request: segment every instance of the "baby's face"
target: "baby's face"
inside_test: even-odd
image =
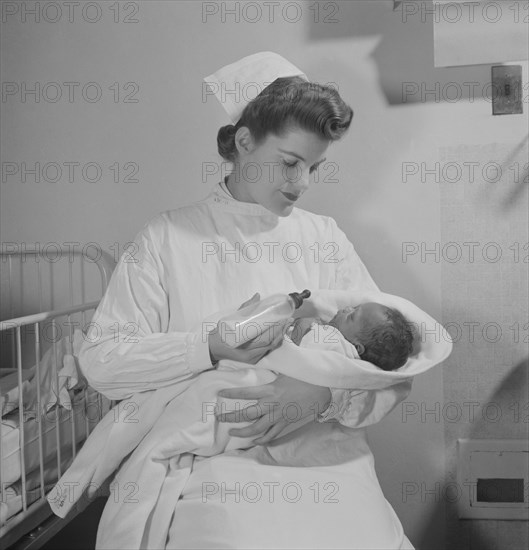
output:
[[[360,336],[362,330],[369,331],[376,326],[385,321],[385,308],[380,304],[369,302],[360,305],[356,307],[352,306],[339,310],[335,316],[329,323],[340,331],[347,340],[352,343],[361,343]]]

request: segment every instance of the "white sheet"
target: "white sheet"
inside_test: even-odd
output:
[[[22,499],[22,482],[19,480],[14,483],[6,487],[4,483],[5,490],[0,491],[0,525],[6,522],[23,508]],[[40,467],[29,472],[26,478],[26,502],[28,506],[41,498],[40,479]],[[52,459],[47,461],[44,465],[44,496],[51,489],[58,479],[58,470],[56,456]],[[70,465],[72,457],[71,449],[64,449],[61,455],[61,471],[63,471]]]
[[[71,409],[69,390],[84,387],[86,383],[83,376],[74,359],[78,355],[83,339],[81,331],[76,330],[71,341],[69,336],[63,337],[52,346],[43,354],[39,364],[39,380],[36,375],[36,365],[23,371],[22,400],[26,419],[37,416],[37,387],[40,387],[42,412],[44,414],[49,411],[58,401],[63,408]],[[20,389],[18,385],[18,374],[14,373],[0,379],[0,410],[3,417],[19,407],[19,401]]]
[[[220,455],[207,459],[199,457],[195,459],[181,499],[177,502],[165,549],[223,548],[291,548],[308,549],[335,548],[363,550],[372,549],[383,550],[410,549],[414,548],[404,534],[400,521],[382,493],[375,471],[373,458],[366,441],[364,429],[350,429],[337,424],[318,424],[310,423],[296,441],[302,441],[301,448],[293,439],[284,438],[274,446],[277,460],[269,454],[270,448],[262,447]],[[329,457],[329,450],[338,448],[347,454],[340,463],[321,464]],[[218,487],[218,492],[204,497],[204,483],[208,487]],[[262,488],[262,497],[253,503],[254,486]],[[268,497],[268,488],[277,483],[272,503]],[[326,526],[327,530],[306,528],[310,525]],[[349,510],[345,518],[336,509]],[[296,490],[300,497],[297,502],[291,502],[296,498]],[[234,501],[237,493],[240,497],[239,502]]]
[[[175,455],[175,451],[186,449],[197,455],[229,457],[231,449],[254,447],[250,438],[229,437],[227,432],[232,426],[225,423],[210,422],[216,393],[220,388],[250,386],[268,383],[276,377],[272,373],[248,368],[240,371],[234,367],[232,372],[225,370],[204,373],[179,397],[170,402],[149,434],[144,438],[113,480],[116,491],[121,491],[122,498],[108,500],[98,531],[97,548],[105,549],[136,548],[164,548],[169,532],[173,511],[184,489],[199,501],[190,512],[199,522],[187,527],[188,538],[180,532],[179,514],[172,529],[176,536],[175,548],[227,547],[232,548],[246,547],[250,533],[257,548],[270,547],[326,548],[325,537],[305,539],[299,532],[304,522],[305,507],[312,508],[319,516],[326,515],[332,529],[347,529],[348,525],[337,525],[333,512],[333,494],[335,490],[343,498],[349,498],[355,514],[360,516],[363,532],[355,528],[354,539],[348,538],[345,548],[350,548],[352,539],[362,544],[358,548],[399,548],[404,535],[401,526],[390,505],[385,501],[373,468],[373,459],[361,430],[351,430],[337,423],[333,424],[332,442],[327,438],[315,448],[314,443],[320,435],[326,434],[312,418],[290,425],[286,432],[302,428],[299,437],[308,448],[290,447],[288,435],[280,439],[285,443],[246,451],[271,467],[280,466],[289,470],[280,479],[295,479],[285,498],[277,495],[271,504],[265,494],[255,502],[246,502],[242,494],[246,485],[250,496],[256,484],[264,492],[277,477],[272,468],[263,478],[254,469],[242,477],[236,461],[224,463],[216,482],[209,471],[205,477],[217,492],[204,504],[204,483],[200,483],[198,488],[189,485],[191,469],[196,467],[191,454]],[[297,523],[293,521],[291,538],[285,540],[283,535],[274,535],[274,518],[287,514],[290,518],[297,509]],[[251,519],[261,506],[273,514],[271,522],[258,528]],[[237,513],[230,529],[220,529],[227,519],[223,516],[230,498]],[[243,408],[248,402],[219,399],[219,405],[231,411],[235,407]],[[346,454],[341,446],[339,456],[333,455],[334,443],[347,441]],[[342,483],[354,484],[355,490],[342,495],[339,489]],[[231,493],[224,501],[222,487],[240,494],[239,503]],[[377,526],[377,535],[373,535],[373,520],[376,516],[383,518]],[[317,486],[321,502],[312,502]],[[130,488],[132,480],[134,489],[123,496],[123,488]],[[200,414],[203,403],[207,406],[201,422]],[[296,489],[301,491],[300,500],[296,501]],[[277,489],[283,491],[287,483],[283,482]],[[71,483],[75,477],[61,480]],[[339,476],[332,477],[338,466]],[[316,466],[309,469],[299,466]],[[238,427],[248,425],[243,421]]]
[[[30,472],[39,465],[39,424],[42,431],[43,458],[44,462],[56,454],[57,440],[55,409],[40,417],[40,421],[33,418],[24,422],[24,455],[26,472]],[[18,411],[14,411],[2,418],[1,427],[1,434],[2,484],[6,486],[18,480],[21,476],[20,453],[20,436]],[[108,409],[102,409],[97,398],[97,393],[91,387],[87,391],[87,400],[85,404],[82,394],[77,394],[73,399],[73,417],[75,425],[77,443],[85,439],[87,434],[86,420],[88,417],[90,430],[97,424],[97,416],[105,414]],[[70,411],[59,408],[59,434],[63,450],[71,448],[73,438],[71,426]]]

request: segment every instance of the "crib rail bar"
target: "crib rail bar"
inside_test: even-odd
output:
[[[26,480],[25,457],[25,441],[24,418],[23,393],[21,389],[18,396],[19,433],[20,462],[21,480],[22,486],[21,484],[22,508],[25,512],[27,508]],[[17,355],[17,361],[18,383],[19,388],[23,388],[22,373],[22,363],[21,361],[22,357],[21,346],[20,327],[18,327],[16,331]]]
[[[25,512],[18,513],[10,519],[8,523],[0,528],[0,538],[3,547],[7,548],[17,540],[24,534],[36,528],[45,518],[49,516],[51,511],[47,500],[43,500],[36,502],[29,506]]]
[[[105,257],[104,252],[98,247],[84,247],[83,250],[72,250],[70,247],[60,246],[59,249],[62,255],[69,258],[78,257],[84,260],[81,265],[84,265],[84,261],[88,261],[96,264],[100,274],[102,289],[102,294],[106,290],[112,274],[113,268]],[[43,258],[43,250],[38,246],[32,246],[24,244],[22,249],[17,248],[12,250],[5,249],[0,252],[0,258],[2,262],[9,261],[9,273],[11,276],[11,257],[17,257],[24,258],[27,256],[33,256]]]
[[[74,406],[70,411],[69,417],[71,430],[72,446],[72,459],[75,459],[77,452],[76,441],[77,443],[76,425],[75,423]],[[67,323],[69,327],[68,352],[72,356],[74,355],[73,342],[74,337],[73,332],[73,326],[71,322],[71,317],[69,314],[67,317]],[[87,432],[86,432],[88,437],[88,430]]]
[[[7,535],[12,541],[17,543],[9,547],[9,550],[36,550],[40,548],[61,530],[68,522],[72,518],[62,519],[56,516],[49,517],[45,522],[41,523],[34,531],[28,534],[22,533],[20,536],[12,531]],[[9,544],[8,540],[5,544]]]
[[[41,498],[45,498],[44,466],[43,434],[42,429],[42,422],[38,422],[38,435],[39,457],[39,474]],[[40,367],[40,327],[39,323],[35,323],[35,343],[36,365],[36,374],[37,380],[41,380]],[[41,387],[39,383],[37,386],[37,411],[42,411],[42,404]]]
[[[96,309],[100,301],[96,301],[85,304],[73,306],[67,308],[34,314],[11,319],[0,322],[0,331],[3,331],[19,327],[30,324],[39,323],[49,319],[53,319],[62,316],[66,316],[69,314],[85,311],[91,309]]]
[[[61,441],[60,412],[59,402],[60,396],[57,394],[57,399],[58,403],[55,407],[55,421],[56,449],[56,453],[58,477],[61,478]],[[58,363],[57,340],[57,331],[55,317],[52,321],[53,344],[52,346],[54,359],[52,365],[53,377],[55,380],[56,388],[59,388]]]

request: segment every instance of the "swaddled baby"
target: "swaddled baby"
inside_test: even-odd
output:
[[[404,365],[413,350],[414,336],[409,323],[399,310],[373,302],[369,302],[356,306],[352,306],[339,310],[329,323],[325,323],[318,318],[310,317],[295,319],[289,337],[295,344],[300,345],[303,338],[311,330],[316,331],[312,338],[314,343],[320,341],[331,340],[333,335],[339,336],[337,330],[353,347],[353,356],[369,362],[386,371],[396,370]],[[336,329],[329,334],[319,334],[318,326],[330,326]]]
[[[220,396],[219,390],[265,385],[275,380],[279,373],[313,384],[336,388],[352,388],[345,426],[360,427],[363,411],[376,406],[371,389],[383,389],[407,380],[408,373],[381,371],[402,367],[410,353],[411,368],[404,367],[416,374],[420,372],[414,362],[413,336],[406,319],[383,305],[372,302],[340,309],[342,304],[358,303],[363,299],[377,299],[378,293],[357,293],[330,289],[317,292],[296,311],[299,315],[282,344],[254,365],[228,360],[220,360],[217,367],[154,391],[137,394],[122,402],[105,416],[92,433],[67,472],[63,475],[49,501],[56,515],[64,517],[85,491],[91,497],[104,480],[115,474],[113,480],[119,488],[134,479],[137,492],[128,503],[109,499],[107,505],[114,506],[116,514],[141,515],[145,512],[155,517],[158,512],[174,510],[174,505],[163,507],[168,498],[178,498],[192,464],[192,455],[210,456],[232,450],[255,447],[254,436],[240,437],[230,434],[232,422],[218,422],[217,415],[229,411],[241,413],[237,428],[253,424],[256,418],[280,414],[290,423],[268,447],[271,458],[293,430],[301,429],[312,420],[323,423],[324,419],[317,410],[314,417],[292,418],[293,402],[278,411],[275,403],[260,399],[239,399]],[[400,302],[415,327],[431,327],[436,321],[410,303],[384,294],[390,304],[400,308]],[[444,359],[451,350],[451,343],[435,355],[426,343],[418,345],[417,352],[425,353],[430,367]],[[331,320],[321,325],[315,314]],[[130,422],[130,406],[134,407],[135,418]],[[219,318],[221,312],[212,315],[208,322]],[[247,410],[260,412],[250,417]],[[295,453],[304,452],[297,445]],[[71,485],[78,488],[71,494]],[[146,521],[143,515],[137,522]]]
[[[273,368],[287,360],[295,371],[306,371],[308,367],[294,351],[298,347],[308,351],[329,351],[353,359],[363,358],[368,361],[372,359],[383,368],[397,368],[405,363],[411,346],[412,336],[405,318],[397,311],[376,303],[366,303],[353,307],[341,308],[328,324],[321,324],[313,317],[301,317],[293,322],[291,335],[286,334],[283,344],[254,365],[228,360],[221,360],[216,369],[203,372],[189,383],[188,387],[172,399],[157,422],[156,427],[142,442],[135,452],[141,456],[146,449],[157,448],[156,455],[150,459],[173,458],[180,453],[191,453],[202,456],[211,456],[228,450],[254,447],[253,437],[236,437],[229,433],[234,424],[218,421],[216,415],[231,411],[240,413],[238,428],[254,422],[245,414],[245,407],[260,406],[252,404],[257,400],[231,399],[218,396],[220,390],[228,388],[256,386],[272,382],[278,374]],[[308,417],[292,421],[283,433],[297,429],[312,419]],[[260,416],[287,413],[263,406]],[[281,359],[276,358],[280,348],[285,348]],[[120,475],[128,475],[126,466]]]

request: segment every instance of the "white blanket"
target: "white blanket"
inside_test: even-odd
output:
[[[340,307],[374,300],[397,308],[416,326],[421,335],[419,352],[397,371],[383,371],[364,361],[351,359],[345,351],[337,349],[344,341],[320,341],[298,347],[286,338],[282,345],[253,366],[233,361],[221,361],[217,370],[202,373],[197,377],[153,391],[143,392],[123,401],[100,422],[70,468],[47,498],[54,512],[63,518],[83,494],[93,495],[108,477],[119,467],[111,488],[112,493],[101,521],[97,543],[99,548],[164,548],[175,505],[188,479],[193,455],[210,456],[252,446],[251,439],[231,437],[227,433],[232,425],[215,421],[213,414],[217,405],[231,411],[255,403],[217,399],[217,392],[223,388],[266,384],[274,379],[276,371],[314,384],[363,390],[388,388],[432,367],[446,358],[452,349],[449,337],[434,319],[406,300],[383,293],[352,293],[345,291],[319,291],[298,311],[298,316],[318,315],[325,320],[330,319]],[[305,369],[308,363],[302,359],[308,354],[321,354],[318,368]],[[309,418],[299,422],[292,422],[283,434],[296,430],[314,420]]]
[[[69,411],[72,407],[69,390],[76,388],[81,388],[86,385],[81,372],[77,367],[75,359],[78,355],[83,339],[81,331],[76,329],[71,339],[69,335],[60,339],[45,352],[39,362],[39,376],[38,378],[35,365],[23,373],[23,381],[20,387],[17,373],[4,377],[0,381],[0,410],[3,417],[19,407],[19,403],[22,402],[25,420],[49,412],[57,402]],[[39,389],[42,411],[37,411],[37,389]]]

